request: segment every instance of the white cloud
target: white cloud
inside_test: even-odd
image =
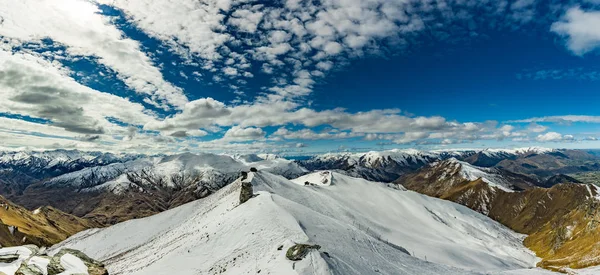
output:
[[[40,1],[26,0],[20,1],[0,0],[0,16],[3,20],[0,35],[11,40],[12,45],[17,46],[23,43],[38,42],[42,39],[48,38],[65,46],[68,54],[74,56],[90,56],[97,57],[98,62],[114,70],[125,83],[139,93],[148,95],[147,99],[166,109],[169,105],[178,107],[183,105],[187,100],[181,89],[165,81],[160,71],[153,65],[151,59],[140,50],[139,42],[123,37],[123,33],[102,16],[97,6],[90,2],[81,0],[74,0],[54,1],[48,0]]]
[[[0,103],[0,112],[16,114],[45,119],[51,121],[53,126],[59,127],[71,132],[87,134],[108,133],[120,128],[105,118],[110,117],[132,124],[144,124],[155,119],[147,113],[142,105],[108,93],[99,92],[79,84],[71,78],[64,75],[62,70],[51,63],[29,54],[14,54],[0,50]]]
[[[245,76],[252,64],[257,63],[263,73],[272,75],[274,84],[267,91],[295,101],[310,94],[315,83],[325,76],[333,66],[343,67],[350,59],[372,54],[381,55],[386,52],[398,53],[424,30],[442,39],[467,22],[471,29],[480,23],[492,28],[514,28],[532,21],[537,7],[533,0],[503,1],[438,1],[434,3],[418,1],[355,0],[293,1],[257,3],[245,0],[211,0],[205,1],[183,0],[174,5],[168,0],[96,0],[125,11],[134,24],[148,34],[165,42],[183,57],[195,62],[198,57],[204,69],[234,78]],[[248,58],[231,63],[230,55],[242,56]],[[312,72],[306,77],[298,78],[298,72]],[[474,20],[488,17],[492,20]],[[458,29],[456,33],[463,33],[464,29]],[[275,73],[279,70],[286,70],[281,73]],[[390,47],[390,51],[382,50]]]
[[[561,134],[556,132],[546,132],[548,133],[538,135],[536,139],[541,142],[551,142],[562,141],[566,138]],[[571,138],[573,137],[571,136],[570,136]]]
[[[427,138],[430,134],[426,132],[409,132],[411,133],[407,133],[396,139],[392,142],[399,144],[404,144],[409,143]]]
[[[538,133],[545,132],[548,128],[548,127],[541,125],[538,124],[534,122],[533,122],[529,124],[528,129],[530,131],[534,133]]]
[[[245,128],[238,126],[233,126],[225,133],[224,138],[224,139],[239,140],[255,140],[263,138],[265,136],[265,132],[262,129],[253,127],[249,127]]]
[[[184,107],[182,112],[170,118],[168,118],[162,121],[152,121],[144,125],[144,129],[149,130],[178,131],[197,130],[197,129],[211,126],[213,119],[224,116],[229,115],[232,110],[227,109],[223,103],[210,98],[202,98],[187,103]]]
[[[552,25],[551,30],[561,36],[566,38],[566,45],[572,52],[578,55],[582,55],[600,47],[600,25],[600,11],[585,11],[578,7],[573,7],[567,11],[561,21],[556,22]]]
[[[252,33],[256,32],[258,25],[262,19],[264,13],[259,11],[255,11],[243,9],[237,10],[232,13],[232,17],[227,22],[232,25],[245,32]]]
[[[575,115],[565,115],[563,116],[551,116],[531,118],[520,120],[509,121],[509,123],[527,123],[540,122],[563,123],[574,123],[578,122],[589,123],[600,123],[600,116]]]
[[[343,139],[361,136],[362,134],[331,130],[327,131],[323,131],[318,133],[312,130],[308,129],[303,129],[295,131],[288,130],[287,128],[281,127],[270,136],[275,137],[279,137],[285,139],[293,140],[297,139],[302,140],[310,140],[333,139]]]
[[[350,64],[351,59],[373,54],[383,55],[387,52],[398,52],[424,29],[436,37],[439,31],[453,33],[458,21],[479,24],[487,20],[474,20],[473,10],[481,11],[480,18],[500,14],[503,22],[489,23],[512,27],[531,21],[537,11],[532,0],[505,1],[439,1],[435,2],[370,0],[287,1],[282,5],[241,0],[181,0],[175,6],[171,0],[96,0],[123,10],[128,21],[147,34],[162,41],[190,64],[208,72],[188,74],[178,71],[180,77],[211,77],[240,95],[231,107],[210,97],[189,101],[181,89],[164,80],[159,64],[153,64],[150,53],[144,54],[139,43],[124,36],[109,17],[102,16],[94,3],[82,0],[50,1],[0,1],[0,15],[3,21],[0,33],[9,43],[1,44],[0,59],[0,111],[50,120],[48,125],[28,122],[18,126],[14,119],[4,119],[0,129],[3,141],[29,135],[33,137],[13,142],[14,146],[25,146],[25,140],[47,147],[94,148],[117,150],[176,151],[184,148],[238,150],[276,149],[276,140],[295,140],[290,147],[302,140],[335,139],[361,137],[367,140],[384,140],[404,144],[453,144],[483,139],[518,140],[543,139],[575,140],[573,136],[552,132],[544,134],[548,129],[536,122],[600,122],[600,118],[592,116],[557,116],[521,120],[531,125],[499,125],[495,122],[457,122],[438,116],[409,116],[396,109],[379,109],[355,112],[338,109],[314,110],[308,97],[317,83],[330,71]],[[162,118],[129,99],[84,87],[68,76],[71,72],[50,59],[53,54],[11,53],[12,47],[47,37],[66,47],[67,53],[59,58],[80,56],[97,58],[98,62],[112,70],[128,85],[145,96],[143,102],[161,108],[174,106],[176,110]],[[553,31],[567,38],[570,50],[584,53],[596,47],[599,39],[588,24],[596,22],[597,13],[574,8],[552,27]],[[252,66],[270,74],[272,86],[265,87],[255,99],[243,98],[242,85],[257,72]],[[208,135],[224,135],[210,142],[198,142],[188,138]],[[262,127],[280,127],[267,138]],[[122,122],[125,126],[109,122],[112,118]],[[40,141],[42,135],[51,135],[47,141]],[[327,129],[315,132],[315,127]],[[139,124],[147,131],[139,131]]]

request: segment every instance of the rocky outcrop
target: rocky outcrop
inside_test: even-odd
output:
[[[89,275],[109,275],[103,264],[89,257],[83,253],[77,250],[65,248],[62,248],[58,253],[53,256],[48,265],[48,275],[59,274],[66,271],[65,265],[64,267],[62,263],[65,261],[64,257],[70,255],[74,256],[82,262],[87,268]]]
[[[253,188],[251,183],[246,181],[242,181],[241,183],[240,198],[240,204],[242,204],[248,201],[253,195]]]
[[[36,246],[30,245],[4,248],[0,249],[0,258],[4,259],[3,263],[0,267],[0,274],[13,275],[41,275],[45,274],[49,275],[68,274],[108,275],[109,273],[101,262],[92,259],[80,251],[72,249],[62,249],[57,253],[52,256],[47,255],[44,249],[40,249]]]
[[[313,249],[317,250],[321,248],[319,245],[299,244],[295,244],[295,245],[289,248],[286,253],[286,257],[290,260],[293,261],[297,261],[301,260],[308,254],[311,249]]]

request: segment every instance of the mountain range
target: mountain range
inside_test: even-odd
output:
[[[211,196],[147,218],[129,221],[103,229],[84,231],[51,249],[74,248],[105,262],[110,274],[259,274],[472,274],[510,272],[534,267],[537,258],[521,244],[524,235],[518,234],[478,213],[458,204],[433,198],[389,185],[346,176],[335,172],[321,171],[292,180],[259,170],[235,181]],[[249,183],[255,194],[247,201],[240,204],[240,193],[245,183]],[[297,254],[301,254],[300,260],[291,261]]]
[[[0,192],[22,224],[0,227],[0,240],[9,245],[28,243],[43,245],[59,244],[52,249],[74,248],[106,263],[110,274],[163,274],[166,267],[175,267],[179,274],[255,273],[259,271],[277,274],[476,274],[545,274],[546,270],[595,274],[594,266],[600,264],[599,230],[597,226],[600,193],[596,185],[579,182],[572,174],[600,170],[600,157],[588,151],[531,147],[515,149],[451,150],[426,151],[404,150],[358,153],[330,153],[295,161],[268,154],[231,155],[203,153],[199,154],[187,153],[161,156],[123,155],[61,150],[42,152],[4,152],[0,158]],[[186,259],[202,259],[203,264],[189,265]],[[22,235],[32,223],[37,228]]]

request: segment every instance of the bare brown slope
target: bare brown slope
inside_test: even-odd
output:
[[[51,205],[67,213],[97,222],[104,226],[107,226],[132,219],[147,217],[184,204],[191,201],[203,198],[211,194],[214,190],[203,185],[191,184],[184,186],[164,186],[156,184],[141,184],[124,192],[118,194],[107,190],[82,192],[69,188],[46,187],[41,184],[32,184],[21,195],[11,197],[11,201],[32,210],[41,205]]]
[[[0,196],[0,246],[10,246],[26,244],[35,244],[39,246],[48,246],[59,242],[80,231],[90,228],[99,226],[99,224],[67,214],[52,207],[42,207],[34,211],[30,211],[7,200]]]
[[[506,192],[490,186],[481,180],[470,181],[456,177],[441,181],[431,177],[434,174],[443,172],[434,170],[430,167],[426,167],[414,174],[405,176],[396,181],[411,190],[428,195],[456,202],[482,213],[518,232],[530,235],[525,240],[524,244],[535,252],[542,260],[538,266],[559,271],[562,267],[581,268],[600,264],[600,229],[597,225],[600,221],[600,201],[594,198],[596,191],[594,187],[581,184],[559,184],[547,189],[536,187],[519,192]]]

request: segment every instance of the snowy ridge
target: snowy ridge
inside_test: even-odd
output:
[[[210,196],[144,219],[132,220],[106,228],[84,231],[51,249],[55,250],[64,247],[79,249],[93,258],[105,261],[110,274],[257,274],[341,274],[477,274],[481,272],[500,272],[534,267],[537,258],[521,244],[523,237],[482,215],[460,205],[411,192],[392,189],[383,184],[345,176],[334,172],[329,173],[330,185],[304,186],[306,179],[321,180],[328,177],[322,171],[292,181],[266,172],[260,171],[249,175],[245,180],[253,185],[255,196],[239,206],[239,192],[242,181],[239,179]],[[295,243],[317,244],[322,247],[318,250],[311,250],[302,261],[293,262],[285,257],[286,251]]]

